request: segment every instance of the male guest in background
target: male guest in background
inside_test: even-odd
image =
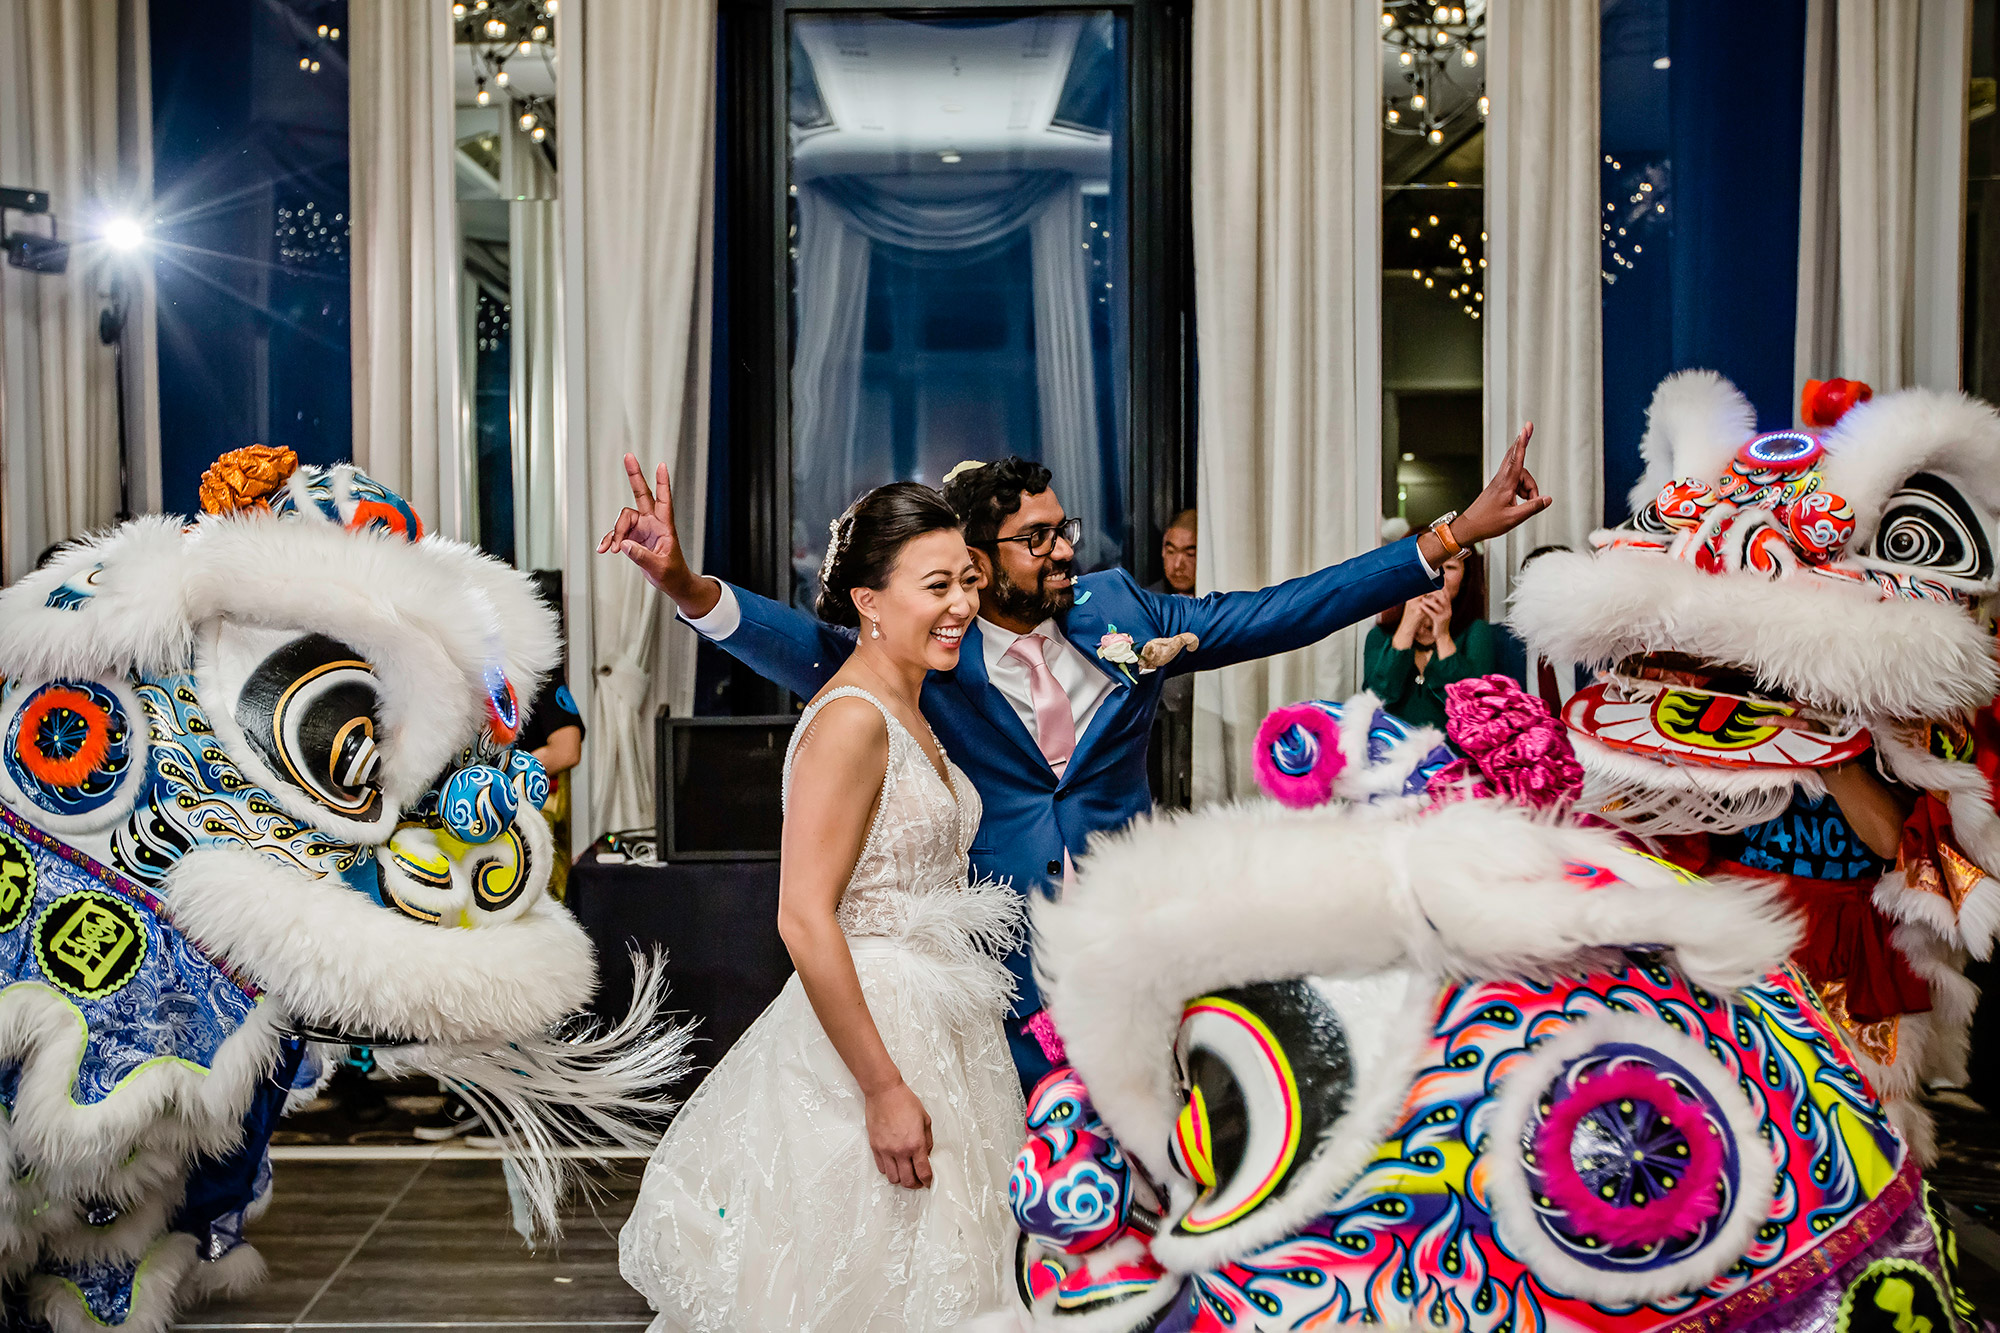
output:
[[[958,467],[946,478],[945,496],[964,521],[966,540],[984,581],[978,617],[966,630],[957,667],[927,679],[920,706],[949,754],[972,777],[985,810],[970,856],[974,875],[1007,880],[1020,892],[1060,884],[1091,834],[1119,828],[1151,807],[1145,750],[1162,686],[1171,677],[1298,649],[1437,586],[1435,570],[1459,547],[1506,533],[1548,506],[1523,462],[1532,427],[1524,428],[1491,481],[1463,515],[1448,515],[1416,538],[1265,589],[1187,597],[1150,594],[1119,568],[1077,575],[1072,564],[1081,522],[1066,515],[1046,468],[1020,457]],[[657,466],[655,496],[634,456],[624,460],[635,501],[600,542],[599,553],[622,552],[667,596],[695,629],[765,676],[805,699],[816,695],[853,647],[853,633],[691,570],[675,534],[668,470]],[[1025,1089],[1049,1069],[1053,1038],[1024,950],[1007,960],[1019,987],[1008,1036]]]
[[[1197,509],[1190,507],[1176,515],[1163,535],[1161,550],[1163,576],[1161,580],[1149,586],[1148,591],[1159,593],[1192,596],[1195,590],[1197,533]]]
[[[1191,748],[1194,675],[1190,672],[1174,676],[1163,684],[1148,756],[1149,781],[1156,800],[1165,808],[1186,808],[1191,802]],[[1195,591],[1198,511],[1190,506],[1174,516],[1163,536],[1161,546],[1162,578],[1147,587],[1147,591],[1164,595],[1193,596]]]

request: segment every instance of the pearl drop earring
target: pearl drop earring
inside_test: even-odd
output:
[[[881,637],[879,625],[879,621],[871,619],[871,638],[878,639]]]

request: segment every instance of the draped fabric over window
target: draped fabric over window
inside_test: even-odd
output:
[[[1812,0],[1808,3],[1795,378],[1863,379],[1879,390],[1918,385],[1949,391],[1959,387],[1963,165],[1970,0]]]
[[[1258,588],[1338,562],[1376,545],[1380,462],[1378,9],[1309,0],[1243,0],[1194,6],[1193,187],[1200,377],[1198,590]],[[1352,631],[1301,651],[1198,675],[1194,727],[1195,803],[1254,792],[1250,740],[1270,708],[1299,699],[1344,696],[1355,684],[1359,640]]]
[[[464,538],[469,530],[472,459],[460,436],[459,367],[461,293],[453,167],[452,21],[449,6],[398,0],[349,0],[352,262],[353,459],[357,466],[407,497],[432,531]]]
[[[1485,474],[1495,470],[1524,420],[1537,424],[1529,466],[1553,501],[1550,509],[1487,550],[1493,618],[1504,615],[1508,579],[1527,551],[1548,543],[1583,549],[1603,518],[1602,264],[1599,256],[1599,0],[1545,0],[1535,5],[1505,4],[1491,8],[1487,86],[1493,110],[1487,128],[1487,281]]]
[[[666,622],[660,596],[629,561],[594,557],[595,543],[631,499],[621,460],[626,452],[671,467],[679,535],[687,551],[702,550],[706,480],[712,252],[715,0],[589,0],[562,9],[562,22],[581,27],[564,70],[565,131],[574,143],[563,160],[562,210],[571,256],[563,286],[564,335],[576,355],[565,360],[568,432],[571,676],[590,725],[576,824],[577,846],[605,831],[650,824],[655,811],[651,715],[661,702],[683,717],[693,710],[695,636]]]
[[[510,395],[513,415],[512,452],[516,566],[522,569],[560,569],[562,564],[562,482],[558,449],[561,403],[561,231],[555,174],[527,136],[510,124],[508,131],[512,150],[503,162],[514,179],[502,183],[509,202],[509,273],[514,322],[510,347]]]
[[[1042,456],[1070,513],[1101,514],[1105,477],[1099,457],[1099,418],[1090,322],[1091,276],[1078,241],[1085,231],[1081,181],[1069,172],[1038,171],[981,178],[824,176],[798,186],[797,326],[793,366],[795,545],[801,564],[817,570],[829,522],[874,479],[864,470],[880,450],[865,450],[857,437],[871,259],[876,246],[893,247],[900,262],[917,267],[957,267],[1015,242],[1024,230],[1030,239]],[[1080,553],[1086,568],[1116,553],[1092,546]]]
[[[0,277],[0,445],[5,476],[4,579],[19,578],[45,547],[111,524],[120,503],[115,356],[97,334],[116,257],[93,239],[105,216],[128,208],[144,213],[151,187],[151,123],[147,45],[148,6],[141,0],[9,0],[0,6],[0,183],[47,192],[63,238],[74,243],[66,274],[39,274],[9,268]],[[127,409],[135,509],[159,504],[157,402],[152,364],[152,282],[144,263],[128,263],[121,280],[129,291]],[[8,230],[48,235],[50,218],[9,213]]]

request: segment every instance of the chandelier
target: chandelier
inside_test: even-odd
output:
[[[477,105],[485,108],[501,98],[519,130],[546,150],[554,148],[555,108],[552,97],[525,93],[515,86],[507,64],[538,60],[546,66],[552,65],[555,48],[555,20],[560,0],[463,0],[451,3],[455,43],[470,48],[474,69]]]
[[[1434,4],[1419,0],[1383,0],[1381,16],[1382,40],[1394,53],[1403,80],[1400,90],[1391,83],[1385,96],[1384,127],[1392,133],[1422,137],[1432,144],[1442,144],[1450,127],[1475,114],[1482,121],[1488,113],[1488,98],[1484,95],[1479,46],[1485,35],[1485,0],[1472,0],[1459,4]]]

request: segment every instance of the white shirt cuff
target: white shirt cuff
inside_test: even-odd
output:
[[[731,586],[717,579],[710,578],[719,588],[720,596],[716,605],[706,614],[697,618],[681,616],[697,633],[712,641],[725,640],[737,630],[741,620],[740,606]]]
[[[1432,567],[1428,560],[1422,554],[1421,546],[1413,539],[1413,548],[1420,564],[1428,578],[1435,584],[1440,580],[1440,573]],[[725,585],[725,593],[728,590]]]

